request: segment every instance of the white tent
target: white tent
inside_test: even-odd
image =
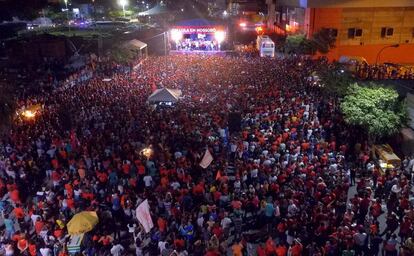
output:
[[[134,39],[126,42],[121,46],[124,47],[124,48],[134,50],[132,51],[137,51],[139,55],[139,58],[145,59],[148,55],[147,48],[147,44],[143,42],[136,39]]]
[[[128,47],[129,46],[136,48],[140,50],[145,49],[143,48],[147,47],[147,44],[143,42],[136,39],[135,39],[128,41],[124,43],[124,46]]]
[[[162,88],[160,89],[158,89],[151,94],[148,98],[148,102],[152,104],[157,103],[164,102],[168,102],[175,103],[178,101],[182,94],[181,90],[176,89]]]

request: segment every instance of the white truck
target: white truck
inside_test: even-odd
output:
[[[275,43],[266,35],[260,35],[257,37],[256,46],[257,50],[259,51],[260,57],[272,57],[272,59],[275,55]]]

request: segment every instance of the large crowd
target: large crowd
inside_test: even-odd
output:
[[[376,80],[386,80],[390,79],[395,80],[414,80],[414,66],[406,65],[400,65],[391,63],[377,64],[370,65],[366,63],[358,63],[355,68],[355,73],[357,77],[361,79]]]
[[[401,170],[388,170],[384,173],[372,162],[368,142],[359,131],[345,124],[338,109],[337,99],[325,97],[320,88],[309,85],[307,79],[315,69],[327,64],[322,60],[316,61],[301,57],[274,60],[262,58],[191,55],[151,57],[132,72],[120,72],[116,65],[108,61],[98,64],[91,77],[73,85],[20,100],[19,106],[37,104],[45,106],[36,117],[17,122],[0,142],[0,208],[1,214],[0,255],[61,256],[70,254],[66,245],[69,238],[66,225],[77,212],[96,211],[100,222],[84,235],[80,255],[204,255],[208,256],[223,255],[295,256],[306,255],[380,255],[414,255],[414,239],[413,232],[414,210],[411,200],[411,176],[414,160],[407,158]],[[146,103],[148,96],[158,87],[181,89],[183,96],[176,105],[152,107]],[[143,200],[148,200],[154,227],[147,233],[136,217],[135,210]],[[199,166],[207,148],[214,160],[206,169]],[[229,127],[229,113],[238,113],[241,117],[240,126]]]

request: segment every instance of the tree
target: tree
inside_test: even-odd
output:
[[[347,91],[349,87],[354,81],[352,75],[349,70],[346,69],[346,67],[339,63],[336,63],[332,65],[334,66],[322,65],[317,74],[319,75],[321,82],[323,86],[323,91],[325,94],[337,96],[341,97],[341,98],[345,96]]]
[[[329,52],[329,50],[335,47],[335,43],[336,39],[331,30],[323,28],[322,29],[314,33],[310,39],[307,38],[306,35],[302,34],[291,35],[287,36],[285,44],[285,48],[286,52],[290,53],[303,54],[308,54],[313,55],[319,52],[324,54]]]
[[[316,49],[321,53],[325,54],[329,52],[329,50],[335,47],[335,43],[336,39],[332,32],[332,30],[324,28],[323,28],[318,31],[314,33],[311,39],[311,40],[314,44]]]
[[[312,54],[317,50],[313,48],[315,47],[314,46],[310,40],[308,40],[304,34],[297,34],[295,35],[290,35],[286,37],[285,46],[285,50],[287,53],[306,54]]]
[[[407,119],[407,111],[405,103],[399,100],[398,94],[394,89],[386,88],[380,85],[371,82],[368,86],[359,86],[356,82],[349,87],[349,88],[346,96],[340,106],[346,122],[352,125],[359,126],[365,129],[371,142],[377,139],[392,135],[398,132]]]

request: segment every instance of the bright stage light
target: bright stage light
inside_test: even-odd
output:
[[[171,31],[171,39],[176,42],[180,41],[182,39],[183,35],[179,30],[175,29],[174,29],[172,30]]]
[[[243,28],[247,26],[248,25],[244,22],[243,22],[239,24],[241,28],[242,26]]]
[[[119,5],[124,7],[124,6],[128,5],[128,0],[120,0],[118,1]]]
[[[257,26],[259,27],[256,27],[256,32],[260,34],[261,33],[263,32],[263,28],[261,26]]]
[[[141,154],[145,156],[146,158],[150,158],[153,154],[153,152],[152,148],[148,147],[146,148],[145,148],[141,150]]]
[[[223,31],[216,31],[215,34],[215,38],[219,44],[223,42],[225,38],[225,32]]]
[[[35,117],[36,116],[36,112],[30,110],[26,110],[24,111],[23,111],[22,115],[26,118],[30,119]]]

